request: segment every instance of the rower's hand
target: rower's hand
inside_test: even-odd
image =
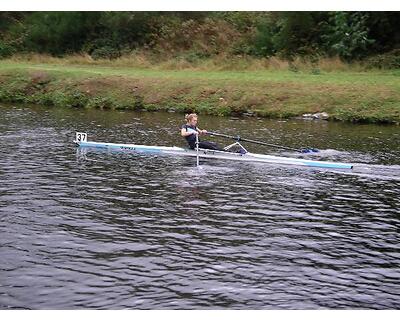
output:
[[[207,134],[207,130],[201,130],[200,132],[201,134],[206,135]]]

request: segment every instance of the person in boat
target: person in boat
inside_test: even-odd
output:
[[[196,113],[192,113],[185,116],[186,123],[181,128],[181,136],[185,138],[188,144],[190,149],[196,149],[196,135],[206,135],[208,130],[202,130],[197,127],[198,117]],[[218,150],[222,151],[225,150],[217,144],[213,142],[207,141],[202,141],[201,142],[199,138],[199,148],[205,149]]]

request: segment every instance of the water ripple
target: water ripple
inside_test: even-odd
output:
[[[193,160],[139,154],[76,150],[71,142],[75,130],[86,130],[99,141],[129,141],[133,137],[142,143],[178,145],[181,141],[172,134],[182,120],[175,115],[125,114],[91,111],[14,107],[4,107],[0,124],[3,151],[0,161],[0,309],[69,309],[76,308],[113,309],[127,308],[150,309],[216,309],[220,308],[247,309],[392,309],[400,306],[399,229],[400,178],[399,151],[392,127],[382,127],[378,136],[382,143],[376,151],[375,139],[365,140],[365,135],[374,137],[375,126],[360,131],[340,124],[279,123],[265,120],[231,121],[237,130],[270,138],[273,143],[294,145],[292,130],[303,131],[304,142],[324,150],[321,154],[325,159],[360,163],[352,173],[292,167],[203,161],[201,169],[194,167]],[[223,128],[221,119],[206,118],[208,127]],[[321,133],[331,148],[320,148]],[[166,143],[160,143],[158,133],[166,131]],[[365,147],[356,148],[356,139],[367,141]]]

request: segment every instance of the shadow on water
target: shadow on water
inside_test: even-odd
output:
[[[0,309],[138,308],[179,309],[233,308],[238,309],[362,309],[394,309],[400,304],[399,236],[400,170],[399,128],[394,126],[353,125],[340,123],[201,117],[201,126],[215,131],[255,138],[277,144],[299,147],[311,146],[322,150],[319,155],[299,155],[307,158],[354,163],[356,169],[336,171],[311,168],[205,160],[196,168],[194,159],[131,153],[113,153],[76,149],[72,143],[75,131],[89,132],[89,140],[99,141],[183,146],[183,142],[178,135],[182,115],[1,106],[0,131],[3,152],[0,158],[0,233]],[[280,150],[248,145],[252,152],[294,156]]]

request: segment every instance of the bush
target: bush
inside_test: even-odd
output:
[[[210,55],[204,52],[195,52],[191,51],[186,54],[183,55],[184,59],[190,63],[194,64],[197,63],[201,62],[201,61],[210,57]]]
[[[90,99],[87,105],[88,108],[105,109],[114,109],[114,103],[110,97],[95,97],[91,99]]]
[[[387,53],[374,56],[364,60],[364,62],[367,68],[391,69],[399,69],[400,67],[400,49],[396,49]]]
[[[94,49],[92,53],[91,52],[91,56],[94,60],[103,59],[108,59],[110,60],[118,58],[122,55],[121,54],[119,50],[114,48],[110,46],[104,46],[106,47],[102,47]]]
[[[257,26],[257,32],[253,41],[253,48],[250,52],[256,56],[272,56],[276,52],[274,42],[273,43],[274,32],[270,22],[266,21],[267,22],[261,23]]]
[[[331,14],[329,21],[322,24],[322,28],[323,32],[321,36],[322,40],[323,40],[326,52],[333,56],[338,55],[339,57],[348,61],[361,58],[365,56],[375,40],[370,38],[369,35],[370,30],[367,23],[368,15],[358,12],[336,12]]]
[[[215,19],[207,18],[201,21],[189,19],[189,20],[170,19],[166,20],[164,16],[164,23],[159,29],[154,32],[152,50],[161,53],[172,53],[173,55],[188,54],[189,61],[194,60],[196,61],[203,58],[229,51],[233,47],[235,43],[241,40],[242,35],[231,25],[225,21]]]
[[[81,108],[86,106],[88,99],[86,95],[81,92],[77,90],[66,91],[64,92],[55,90],[44,94],[39,98],[41,103],[48,105],[53,105],[57,107],[68,107]]]
[[[0,41],[0,59],[3,58],[5,58],[11,56],[15,51],[15,49],[11,46],[8,44],[4,42]]]
[[[89,36],[93,31],[96,20],[98,20],[99,13],[87,12],[34,12],[23,22],[26,30],[25,47],[29,50],[39,52],[44,52],[56,55],[62,55],[66,53],[78,52]]]
[[[20,76],[11,77],[1,84],[0,89],[0,101],[9,102],[25,103],[29,102],[29,97],[31,93],[31,84],[27,77]]]

